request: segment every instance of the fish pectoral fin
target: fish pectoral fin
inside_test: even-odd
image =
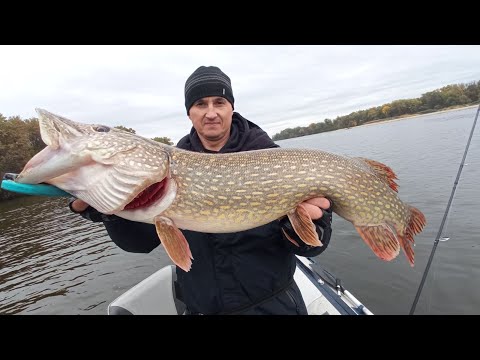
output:
[[[400,250],[400,244],[395,233],[393,231],[386,223],[385,225],[373,226],[355,226],[357,231],[365,242],[379,258],[388,261],[390,261],[398,255]]]
[[[293,228],[302,241],[307,244],[313,246],[322,246],[323,244],[319,239],[318,234],[316,231],[316,227],[306,209],[301,203],[294,210],[290,211],[287,215],[291,223]],[[287,237],[291,242],[292,241]]]
[[[161,242],[172,261],[183,270],[187,272],[190,270],[193,258],[187,241],[183,234],[174,223],[171,219],[161,216],[157,216],[154,218],[156,230]]]

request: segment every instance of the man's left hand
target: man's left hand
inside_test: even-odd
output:
[[[309,214],[312,220],[316,220],[322,217],[323,215],[323,210],[327,209],[331,206],[330,201],[326,198],[320,197],[316,197],[318,198],[313,198],[305,201],[302,204],[305,208]]]

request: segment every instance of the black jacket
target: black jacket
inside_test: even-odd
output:
[[[312,247],[304,244],[292,230],[287,217],[253,229],[236,233],[212,234],[182,230],[188,242],[194,259],[190,272],[185,272],[177,267],[177,278],[183,300],[191,313],[220,314],[238,313],[245,314],[306,314],[306,309],[300,292],[293,280],[296,264],[295,254],[312,257],[320,254],[328,245],[331,232],[331,211],[327,211],[321,219],[315,221],[320,238],[324,245],[320,247]],[[104,224],[111,238],[120,248],[130,252],[149,252],[160,244],[157,234],[153,225],[130,221],[110,215]],[[278,147],[262,129],[234,112],[230,139],[220,152],[233,152]],[[194,128],[189,134],[180,140],[176,147],[199,152],[209,152],[203,146]],[[96,217],[95,210],[90,208],[81,215],[95,221],[106,219]],[[282,227],[301,245],[297,248],[283,236]],[[250,306],[258,302],[258,306]]]

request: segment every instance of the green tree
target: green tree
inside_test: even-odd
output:
[[[471,102],[477,101],[479,100],[480,92],[480,81],[476,83],[474,82],[467,84],[465,91],[465,95],[468,97]]]
[[[134,134],[136,134],[136,131],[135,130],[131,128],[127,128],[121,125],[117,125],[119,126],[115,126],[114,128],[118,129]]]
[[[173,143],[170,138],[166,137],[155,137],[153,138],[152,139],[152,140],[163,143],[169,145],[173,145]]]
[[[29,135],[26,124],[17,116],[8,119],[0,118],[0,172],[2,176],[6,172],[18,173],[22,170],[24,166],[33,154],[30,142]]]
[[[38,119],[34,118],[29,118],[31,119],[24,120],[26,130],[28,135],[28,139],[30,147],[31,157],[37,153],[43,149],[47,145],[43,141],[41,137]]]
[[[334,124],[333,126],[333,122],[332,120],[327,118],[327,119],[324,120],[325,125],[326,129],[326,131],[330,131],[333,130]]]
[[[441,94],[440,90],[433,90],[435,91],[428,92],[424,94],[423,93],[421,97],[422,103],[424,103],[427,107],[427,109],[436,109],[443,108],[444,106],[444,100]]]

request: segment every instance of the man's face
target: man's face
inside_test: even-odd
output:
[[[205,97],[194,102],[189,111],[189,117],[201,140],[211,141],[216,142],[228,138],[230,134],[230,129],[232,121],[233,112],[233,108],[230,102],[222,97],[213,96],[209,97]]]

